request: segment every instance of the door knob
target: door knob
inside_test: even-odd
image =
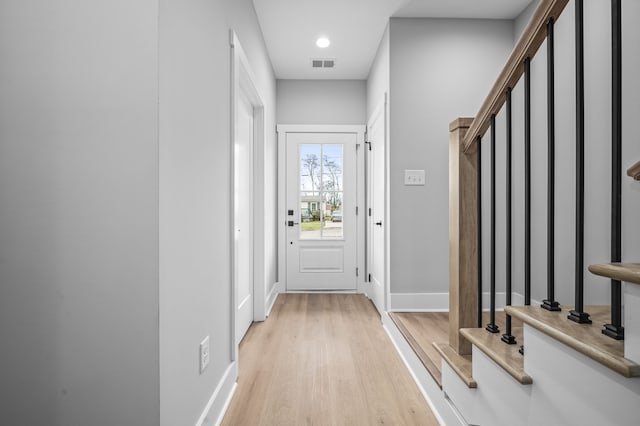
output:
[[[375,223],[375,225],[380,226],[382,226],[382,221],[379,221]]]

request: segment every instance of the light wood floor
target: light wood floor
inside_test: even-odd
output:
[[[449,321],[448,316],[448,312],[428,312],[424,313],[420,312],[397,312],[389,314],[405,338],[425,367],[441,388],[441,367],[442,357],[439,353],[433,346],[433,342],[448,342],[449,338],[448,333]],[[504,312],[496,312],[496,323],[500,329],[500,336],[505,330],[505,316]],[[522,321],[512,317],[512,327],[522,327]],[[484,327],[489,321],[489,313],[484,312],[482,323]]]
[[[368,299],[362,295],[348,294],[280,294],[270,316],[265,322],[252,324],[240,347],[238,387],[222,425],[438,425],[436,420],[382,327],[379,315]]]

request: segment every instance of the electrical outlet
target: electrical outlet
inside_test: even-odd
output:
[[[206,336],[200,344],[200,373],[202,374],[207,367],[210,361],[210,349],[209,336]]]
[[[405,170],[404,183],[406,185],[414,186],[419,185],[425,185],[425,170]]]

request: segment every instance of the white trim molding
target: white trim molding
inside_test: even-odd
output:
[[[383,313],[382,316],[383,327],[419,389],[440,425],[457,426],[461,426],[466,425],[466,422],[462,421],[459,414],[447,400],[446,395],[427,371],[415,353],[409,345],[387,313]]]
[[[390,297],[391,301],[390,312],[449,312],[449,292],[443,293],[391,293]],[[504,309],[506,298],[506,292],[496,292],[496,310],[500,311]],[[483,310],[488,311],[490,307],[490,292],[484,292],[482,296],[483,304]],[[524,304],[524,297],[517,293],[513,293],[512,300],[512,304],[518,306]],[[538,301],[532,300],[531,305],[541,304]]]
[[[234,361],[229,365],[218,384],[195,425],[198,426],[220,425],[229,406],[237,386],[236,379],[238,374],[237,363]],[[211,421],[216,418],[215,422]]]
[[[266,305],[267,309],[266,310],[265,315],[267,318],[270,314],[279,293],[282,292],[281,287],[279,282],[273,284],[271,291],[267,294],[266,301]]]
[[[390,312],[448,312],[449,308],[449,293],[390,293]]]
[[[256,80],[248,59],[236,33],[231,29],[229,33],[232,56],[231,83],[231,118],[230,127],[231,135],[230,146],[232,170],[231,175],[231,196],[229,208],[233,224],[230,230],[231,275],[232,279],[231,303],[232,309],[231,322],[232,360],[238,360],[238,347],[239,341],[236,341],[236,318],[238,307],[236,277],[237,258],[236,233],[237,228],[235,207],[236,203],[235,179],[236,167],[236,151],[235,147],[237,135],[236,123],[241,97],[245,96],[253,108],[254,120],[254,131],[253,144],[250,151],[251,163],[251,183],[250,206],[251,216],[250,221],[252,276],[253,285],[252,300],[252,320],[257,321],[263,321],[266,317],[265,248],[264,249],[265,233],[264,218],[262,214],[264,207],[264,168],[265,112],[263,99],[256,85]]]

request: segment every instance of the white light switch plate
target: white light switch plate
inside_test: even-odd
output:
[[[210,361],[210,350],[209,335],[200,343],[200,373],[203,373],[207,367]]]
[[[406,185],[425,185],[425,170],[405,170],[404,183]]]

